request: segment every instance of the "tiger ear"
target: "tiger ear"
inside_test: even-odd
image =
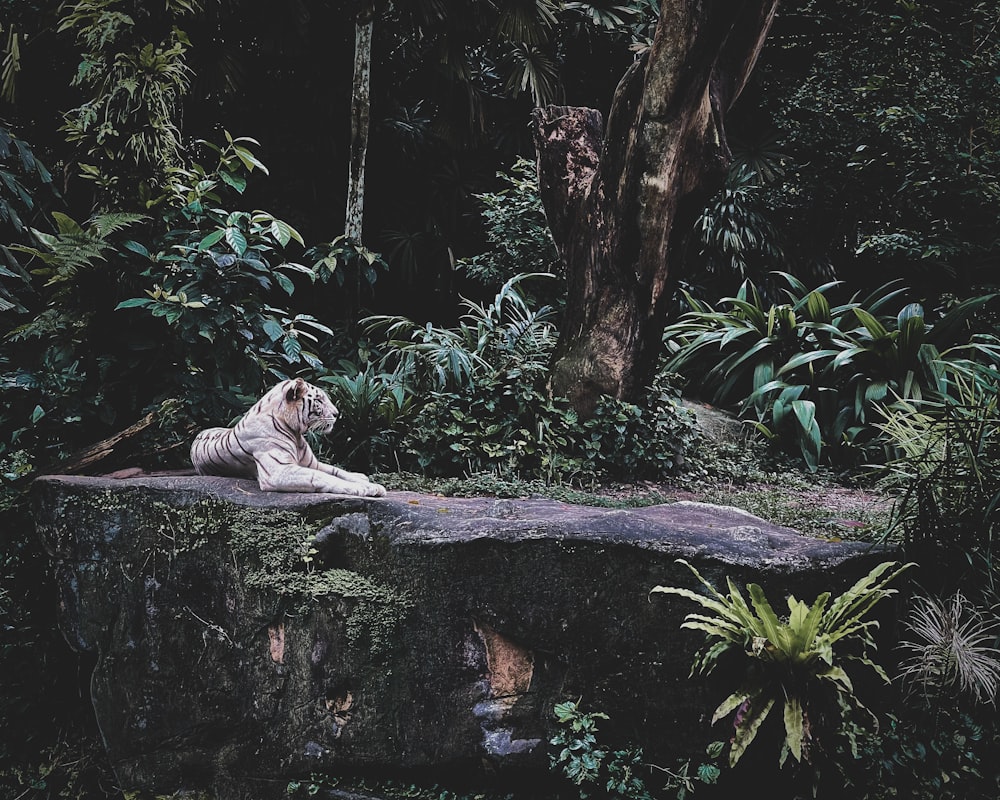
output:
[[[297,378],[294,382],[286,391],[285,398],[288,403],[292,403],[296,402],[306,395],[307,389],[305,381],[301,378]]]

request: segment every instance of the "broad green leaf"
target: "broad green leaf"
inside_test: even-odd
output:
[[[772,361],[768,360],[757,364],[754,370],[753,385],[755,392],[760,387],[771,382],[774,376],[774,367]]]
[[[241,146],[236,146],[233,148],[236,155],[248,170],[252,172],[254,168],[260,169],[264,174],[268,174],[268,170],[261,161],[254,156],[249,150]]]
[[[780,646],[782,642],[781,623],[759,585],[751,582],[747,587],[755,613],[760,622],[763,635],[774,645]]]
[[[900,358],[903,363],[907,363],[917,358],[925,339],[925,326],[922,316],[912,316],[903,320],[899,327],[898,345]]]
[[[291,230],[290,226],[278,219],[273,219],[270,224],[270,231],[272,235],[283,247],[287,245],[291,239]]]
[[[245,176],[230,172],[226,170],[220,170],[219,175],[222,181],[234,189],[237,193],[241,194],[245,191],[247,184],[247,180]]]
[[[70,217],[62,212],[55,211],[50,214],[55,221],[60,235],[85,236],[86,234],[79,224]]]
[[[776,270],[771,273],[782,278],[787,282],[793,291],[784,290],[792,299],[796,299],[796,292],[798,297],[801,297],[807,293],[807,288],[799,279],[789,273]]]
[[[220,228],[208,234],[202,238],[197,247],[200,252],[208,249],[223,239],[227,234],[227,230]]]
[[[804,719],[803,710],[799,698],[793,695],[785,698],[784,710],[785,742],[796,761],[802,761],[802,745],[804,733]]]
[[[816,673],[816,677],[824,680],[828,680],[837,684],[846,692],[853,694],[853,684],[844,669],[838,666],[831,666],[826,669]]]
[[[728,594],[726,600],[732,613],[742,624],[745,630],[755,635],[767,635],[762,629],[759,620],[731,578],[727,577]],[[748,585],[748,591],[752,593],[752,585]]]
[[[806,304],[805,308],[807,317],[811,322],[825,323],[829,324],[832,320],[831,308],[828,301],[824,295],[818,290],[814,290],[809,293],[806,299]]]
[[[242,256],[245,254],[247,247],[247,241],[242,231],[235,227],[227,227],[224,232],[225,238],[227,242],[237,255]]]
[[[297,337],[291,336],[285,336],[282,340],[282,346],[283,350],[288,357],[294,361],[298,360],[302,351],[302,346]]]
[[[120,302],[116,305],[115,310],[118,310],[130,308],[145,307],[156,302],[149,298],[131,298]]]
[[[815,427],[815,419],[816,409],[815,405],[812,401],[797,399],[790,403],[792,410],[796,417],[803,431],[808,432],[812,431]]]
[[[766,400],[767,396],[775,392],[780,389],[781,390],[788,388],[787,383],[781,380],[773,380],[759,387],[748,397],[744,403],[745,408],[755,405],[758,400]]]
[[[807,365],[819,360],[836,358],[839,351],[828,349],[818,350],[800,353],[791,358],[778,370],[777,374],[779,377]]]
[[[125,249],[147,258],[151,258],[151,255],[149,251],[144,245],[132,240],[128,240],[122,243],[122,245]]]
[[[721,703],[714,712],[710,723],[714,725],[719,721],[738,709],[746,700],[750,699],[751,694],[743,689],[732,694]]]
[[[915,319],[919,319],[922,324],[924,317],[923,307],[918,303],[911,303],[903,307],[897,316],[897,327],[902,329],[908,320]]]
[[[759,712],[752,707],[737,727],[729,755],[729,765],[734,767],[758,733],[759,729],[771,710],[775,702],[775,697],[769,697]]]
[[[858,307],[854,309],[854,313],[857,318],[874,339],[882,339],[888,336],[888,331],[873,315],[863,308]]]
[[[791,617],[789,622],[790,626],[797,627],[797,635],[804,643],[806,648],[812,649],[818,635],[823,615],[832,596],[831,592],[823,592],[816,599],[805,615],[797,620],[797,625],[793,624]]]
[[[285,332],[280,323],[276,320],[272,318],[265,318],[262,324],[262,328],[269,338],[271,342],[276,342],[284,336]]]

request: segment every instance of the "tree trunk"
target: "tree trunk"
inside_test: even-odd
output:
[[[552,392],[567,397],[583,415],[591,414],[601,394],[635,400],[653,376],[664,322],[667,279],[671,263],[679,258],[686,237],[709,195],[720,185],[731,157],[725,136],[724,115],[744,87],[770,27],[779,0],[664,0],[651,50],[629,68],[617,88],[604,132],[601,114],[593,109],[549,106],[533,113],[541,197],[552,232],[566,267],[568,288],[567,305],[552,369]]]
[[[362,244],[365,178],[365,164],[368,142],[370,114],[370,90],[371,52],[374,12],[374,0],[365,0],[357,15],[351,118],[349,181],[346,206],[345,235],[353,243]],[[346,314],[349,322],[353,322],[360,306],[360,264],[353,262],[346,265],[345,290],[347,294]]]

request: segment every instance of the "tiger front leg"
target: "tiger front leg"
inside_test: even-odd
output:
[[[327,493],[364,497],[383,497],[387,493],[384,487],[367,481],[363,482],[346,480],[318,470],[296,465],[278,465],[258,462],[258,481],[261,489],[265,491]]]
[[[384,487],[371,481],[369,477],[362,473],[351,472],[335,466],[321,462],[317,462],[317,469],[321,470],[326,473],[340,479],[348,481],[361,483],[382,488],[384,493]]]

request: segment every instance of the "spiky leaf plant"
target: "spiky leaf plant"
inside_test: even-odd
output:
[[[1000,621],[979,609],[959,591],[948,598],[922,597],[915,598],[906,626],[912,637],[900,643],[900,648],[910,656],[901,665],[902,679],[913,688],[933,695],[954,694],[967,696],[977,703],[994,703],[1000,691],[1000,651],[995,647]]]
[[[941,564],[946,563],[953,571],[942,570],[937,577],[958,576],[973,568],[972,578],[995,588],[994,544],[1000,525],[1000,370],[990,365],[964,365],[952,363],[943,366],[950,392],[940,400],[919,402],[899,400],[884,409],[879,427],[892,455],[880,476],[880,488],[896,497],[893,522],[885,536],[901,528],[905,544],[913,553],[930,554]],[[996,340],[982,346],[995,348]]]
[[[782,711],[784,736],[779,763],[784,764],[789,754],[798,762],[810,760],[810,752],[823,732],[818,713],[813,712],[827,699],[835,699],[842,710],[864,708],[854,693],[854,685],[844,666],[851,662],[863,663],[887,683],[887,674],[866,655],[875,648],[873,633],[879,622],[864,618],[878,602],[896,593],[888,586],[908,565],[899,566],[898,562],[883,562],[835,599],[830,592],[822,592],[811,605],[789,596],[787,617],[779,617],[757,584],[747,584],[749,599],[727,578],[728,594],[722,594],[688,562],[681,559],[707,591],[707,595],[682,587],[656,586],[651,592],[676,595],[698,603],[710,614],[689,613],[681,627],[706,634],[706,647],[696,658],[691,672],[711,673],[725,654],[738,654],[745,663],[744,682],[715,709],[712,724],[733,714],[733,736],[728,757],[730,766],[735,766],[746,751],[775,707]]]

